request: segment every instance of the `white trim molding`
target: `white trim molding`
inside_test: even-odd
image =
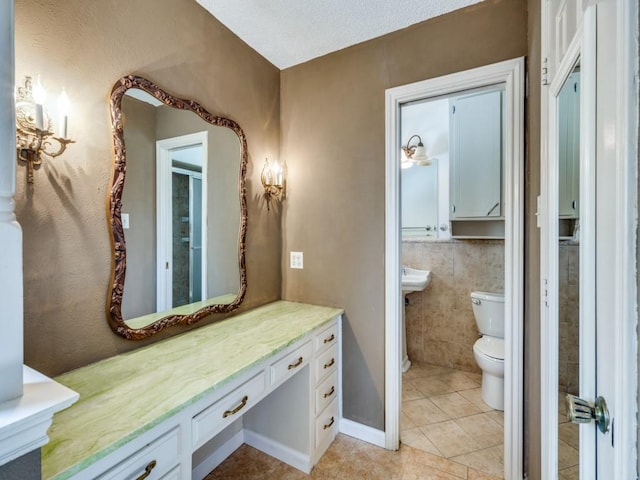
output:
[[[380,447],[385,448],[385,432],[365,425],[360,423],[343,418],[341,418],[339,424],[339,431],[343,434],[369,443]]]
[[[386,90],[386,160],[385,283],[385,346],[386,350],[385,373],[385,448],[393,450],[399,448],[401,395],[401,282],[400,198],[399,119],[401,105],[408,102],[498,84],[505,84],[506,123],[505,208],[505,316],[511,320],[506,322],[505,381],[505,455],[505,479],[512,480],[523,478],[523,415],[524,367],[523,363],[524,273],[524,96],[525,92],[524,59],[518,58]]]
[[[77,393],[43,375],[36,371],[24,366],[24,393],[22,397],[4,402],[0,404],[0,465],[5,464],[40,447],[48,442],[47,431],[52,422],[54,413],[66,408],[76,402],[79,397]]]
[[[15,204],[13,199],[16,183],[16,146],[14,80],[14,1],[0,2],[0,58],[2,62],[0,69],[0,242],[2,246],[0,250],[0,304],[3,320],[0,341],[0,403],[21,396],[23,391],[23,284],[22,261],[22,232],[14,214]]]

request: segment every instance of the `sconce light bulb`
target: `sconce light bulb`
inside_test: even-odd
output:
[[[70,110],[70,102],[65,90],[63,89],[58,98],[58,108],[60,115],[68,115]]]
[[[41,83],[40,76],[38,76],[35,84],[33,87],[33,91],[32,93],[34,102],[37,104],[42,105],[46,102],[46,92],[44,88]]]

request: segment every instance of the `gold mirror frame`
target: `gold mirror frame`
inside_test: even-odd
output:
[[[247,279],[245,259],[245,243],[247,224],[246,178],[247,162],[247,146],[245,134],[236,122],[227,118],[213,115],[196,102],[175,97],[145,78],[129,74],[117,81],[112,89],[110,97],[110,110],[114,147],[114,159],[111,180],[107,200],[107,213],[112,249],[112,269],[108,295],[107,316],[110,327],[117,334],[127,339],[134,340],[145,339],[171,326],[180,324],[190,325],[211,314],[231,312],[238,308],[245,296],[247,285]],[[131,87],[143,90],[164,104],[178,109],[192,111],[209,124],[232,129],[239,138],[241,149],[241,163],[239,171],[240,219],[238,254],[240,279],[239,293],[231,304],[214,304],[204,307],[189,315],[169,315],[142,328],[130,328],[122,318],[122,301],[124,290],[126,266],[126,242],[121,218],[122,196],[125,181],[126,163],[126,152],[121,107],[123,96]]]

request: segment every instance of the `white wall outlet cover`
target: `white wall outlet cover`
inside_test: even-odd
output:
[[[122,213],[121,216],[122,225],[123,229],[129,229],[129,214],[127,213]]]
[[[292,252],[294,251],[290,252],[290,268],[297,269],[303,269],[303,252]]]

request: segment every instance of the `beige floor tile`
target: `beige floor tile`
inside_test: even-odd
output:
[[[504,441],[504,431],[503,427],[496,423],[490,416],[485,413],[474,415],[456,419],[455,423],[461,427],[464,431],[476,441],[481,448],[487,448],[502,444]]]
[[[463,372],[466,376],[477,383],[482,384],[482,373],[466,372],[467,371]]]
[[[412,384],[426,397],[429,397],[454,392],[455,388],[439,378],[443,375],[437,375],[435,376],[418,378],[411,380]]]
[[[579,475],[579,467],[577,464],[576,466],[570,467],[559,471],[559,478],[562,480],[579,480],[580,476]]]
[[[466,479],[467,474],[467,467],[461,464],[449,460],[439,455],[436,455],[415,449],[413,449],[411,461],[419,464],[425,467],[435,469],[452,475],[458,478]]]
[[[458,393],[477,407],[483,412],[489,412],[494,410],[482,400],[482,387],[473,389],[460,391]]]
[[[449,368],[425,363],[419,362],[412,362],[412,364],[408,371],[403,374],[403,378],[410,380],[418,378],[428,377],[452,372],[454,370]]]
[[[274,458],[264,454],[257,450],[245,444],[240,447],[228,458],[204,479],[206,480],[223,479],[255,480],[268,478],[280,462]]]
[[[442,455],[432,442],[429,440],[419,428],[415,428],[407,430],[401,432],[400,440],[403,445],[407,445],[416,449],[437,455]]]
[[[563,441],[575,449],[579,450],[579,425],[571,423],[563,423],[558,426],[558,435],[559,439]]]
[[[490,475],[472,468],[468,468],[468,480],[501,480],[505,477],[501,476],[496,476]]]
[[[401,414],[401,432],[410,429],[415,428],[416,426],[407,415],[403,412]]]
[[[476,451],[451,458],[453,461],[458,462],[483,473],[500,478],[504,476],[503,455],[503,444],[485,449]]]
[[[472,438],[460,427],[452,420],[425,426],[419,428],[427,437],[446,458],[449,458],[475,451],[480,448],[476,441]]]
[[[481,410],[463,397],[463,396],[456,392],[452,393],[433,397],[429,399],[452,419],[473,415],[481,413]]]
[[[421,399],[419,400],[415,400],[403,402],[402,406],[402,410],[415,425],[419,427],[443,421],[450,418],[429,399]]]
[[[470,377],[468,373],[454,370],[452,372],[436,376],[435,378],[447,385],[451,388],[451,391],[458,391],[478,388],[481,386],[481,382]]]
[[[402,401],[415,400],[420,399],[426,397],[423,393],[418,390],[412,382],[403,378],[402,385]]]
[[[427,469],[422,465],[410,461],[406,466],[402,476],[402,480],[460,480],[460,477],[457,477],[444,472],[439,471],[432,469]]]
[[[486,413],[497,423],[502,426],[504,426],[504,411],[493,410],[489,412]]]
[[[578,450],[574,448],[562,440],[558,440],[558,466],[559,470],[562,470],[579,464],[579,454]]]

